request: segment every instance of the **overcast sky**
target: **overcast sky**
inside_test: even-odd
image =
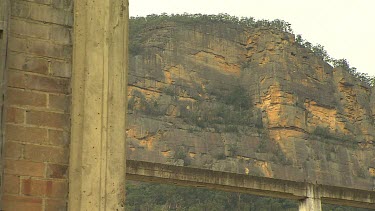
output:
[[[357,67],[358,71],[367,73],[375,77],[375,0],[267,0],[130,0],[130,16],[143,16],[154,13],[159,14],[165,12],[169,14],[174,13],[195,13],[210,14],[227,13],[231,15],[242,17],[242,16],[251,17],[258,19],[282,19],[292,24],[293,29],[295,34],[302,34],[303,38],[314,44],[318,43],[324,46],[331,56],[338,59],[342,58],[346,58],[349,62],[351,66]]]

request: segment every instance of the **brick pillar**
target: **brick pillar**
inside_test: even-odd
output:
[[[127,72],[127,50],[128,0],[75,0],[74,30],[74,50],[72,86],[71,147],[69,183],[69,210],[93,211],[98,210],[106,211],[119,210],[124,210],[125,188],[125,128]]]
[[[68,0],[41,0],[37,1],[11,0],[11,11],[9,24],[10,28],[8,41],[7,65],[5,99],[5,113],[4,120],[5,124],[4,167],[4,183],[2,201],[2,209],[7,211],[20,210],[36,211],[45,210],[66,210],[68,187],[69,137],[70,125],[69,117],[71,61],[72,48],[70,35],[73,21],[72,2]]]
[[[4,102],[5,84],[5,80],[4,78],[6,70],[6,57],[8,37],[8,28],[9,10],[10,6],[8,0],[0,0],[0,115],[2,118],[3,114]],[[3,140],[4,128],[2,119],[0,119],[0,198],[2,198],[3,176],[3,162],[2,158],[3,158],[2,154],[3,150],[2,149],[4,141]],[[1,209],[1,203],[0,205],[0,211]]]
[[[319,195],[319,188],[311,184],[308,184],[307,189],[306,196],[307,196],[305,200],[300,201],[299,207],[299,211],[322,211],[321,203],[321,199]]]

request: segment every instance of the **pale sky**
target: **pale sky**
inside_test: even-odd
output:
[[[345,58],[348,60],[351,66],[357,67],[359,72],[365,72],[375,77],[375,43],[375,0],[270,0],[130,0],[130,16],[144,16],[152,13],[157,14],[165,12],[169,14],[176,13],[195,13],[210,14],[227,13],[234,16],[243,17],[253,17],[257,19],[282,19],[292,24],[293,29],[295,34],[302,34],[302,37],[314,44],[318,43],[324,46],[330,55],[336,59]]]

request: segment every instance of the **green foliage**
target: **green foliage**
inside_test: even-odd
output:
[[[232,90],[231,90],[229,94],[221,96],[222,97],[221,100],[226,104],[232,106],[236,109],[240,109],[247,110],[250,108],[250,98],[247,91],[241,86],[237,86]]]
[[[270,139],[267,136],[267,134],[263,134],[260,140],[256,150],[259,153],[272,153],[272,157],[270,159],[272,162],[285,165],[290,165],[294,164],[292,162],[284,153],[278,142]]]
[[[189,133],[193,133],[195,131],[193,127],[189,127],[188,130]]]
[[[152,100],[150,101],[142,101],[142,105],[143,111],[146,115],[155,116],[159,116],[164,115],[165,112],[161,111],[159,107],[158,102],[156,100]]]
[[[267,152],[267,143],[265,143],[269,140],[262,139],[261,138],[257,148],[257,152],[259,153],[263,153]]]
[[[249,68],[250,66],[250,62],[243,62],[241,65],[241,69],[243,70]]]
[[[279,31],[288,33],[292,33],[292,29],[290,24],[285,21],[278,19],[270,21],[268,20],[256,20],[252,17],[241,17],[241,18],[227,14],[222,13],[217,15],[197,14],[190,14],[186,13],[182,14],[173,14],[169,15],[164,13],[160,15],[154,14],[148,15],[145,17],[130,17],[129,26],[129,38],[130,42],[129,47],[129,51],[130,55],[137,55],[141,54],[144,49],[143,45],[146,41],[146,37],[142,36],[143,33],[148,33],[152,28],[159,27],[166,23],[174,22],[186,26],[206,25],[219,24],[226,25],[230,28],[242,27],[251,28],[262,28],[271,29]],[[173,37],[169,37],[168,39]]]
[[[226,157],[225,153],[219,153],[214,156],[216,158],[214,159],[221,160],[225,160],[226,158]]]
[[[311,50],[312,48],[312,50],[316,56],[322,58],[324,61],[329,62],[331,59],[327,52],[324,48],[325,47],[319,44],[316,45],[312,45]]]
[[[128,109],[134,111],[135,109],[147,115],[154,116],[158,116],[166,114],[164,113],[166,112],[162,109],[160,107],[157,100],[150,99],[148,100],[142,93],[138,91],[134,91],[133,94],[133,96],[129,98],[128,103]]]
[[[263,129],[264,128],[263,121],[261,115],[257,115],[259,116],[256,116],[255,125],[255,127],[259,129]]]
[[[300,34],[298,34],[297,36],[296,34],[295,42],[300,45],[303,46],[304,40]]]
[[[285,165],[291,165],[292,163],[292,161],[288,159],[282,151],[281,149],[274,151],[273,157],[271,157],[271,161]]]
[[[128,110],[132,110],[130,111],[134,110],[135,103],[135,99],[136,98],[133,97],[129,98],[128,103]]]
[[[180,117],[187,123],[191,125],[195,125],[201,128],[206,128],[207,124],[207,123],[204,119],[206,118],[202,117],[201,117],[200,113],[198,110],[188,109],[185,107],[181,107],[180,110]],[[203,114],[202,115],[203,117]]]
[[[316,127],[312,134],[313,136],[317,136],[322,138],[325,139],[335,140],[345,142],[354,144],[353,140],[354,138],[355,137],[346,136],[348,135],[335,134],[330,131],[329,128],[325,127],[321,127],[320,126]]]
[[[339,67],[348,72],[356,78],[364,83],[369,86],[374,86],[375,84],[375,78],[374,76],[370,76],[366,73],[362,73],[357,71],[357,68],[353,67],[350,67],[349,62],[345,59],[338,59],[332,58],[324,48],[325,47],[319,44],[315,45],[313,45],[309,42],[303,39],[301,35],[297,35],[295,39],[295,42],[301,46],[306,48],[310,50],[318,57],[330,64],[334,67]]]
[[[228,151],[230,156],[233,157],[235,156],[238,151],[238,146],[235,144],[229,144],[228,147]]]
[[[256,28],[265,28],[278,30],[284,32],[292,33],[291,24],[283,20],[278,19],[270,21],[264,19],[260,20],[256,20],[252,17],[243,17],[239,18],[225,13],[217,14],[219,15],[195,14],[190,14],[186,13],[182,14],[174,14],[168,15],[165,13],[160,15],[152,14],[145,17],[130,17],[130,31],[139,32],[145,24],[152,25],[156,25],[170,21],[181,23],[185,25],[208,24],[218,23],[234,25],[245,27]]]
[[[187,156],[187,155],[183,149],[184,148],[178,148],[175,153],[174,156],[175,159],[182,159],[182,160],[186,158]]]
[[[323,127],[317,126],[319,127],[316,127],[313,133],[313,135],[319,136],[323,138],[332,139],[337,139],[337,136],[335,136],[332,134],[331,133],[327,127]]]
[[[367,178],[367,173],[368,175],[366,168],[364,167],[359,167],[359,170],[358,168],[357,173],[358,177],[366,179],[364,178]]]
[[[213,128],[218,131],[229,132],[239,132],[239,126],[255,125],[255,121],[253,117],[252,110],[252,105],[249,97],[246,90],[242,87],[238,86],[235,87],[227,93],[211,93],[216,99],[219,103],[213,105],[202,102],[197,103],[190,107],[184,106],[180,106],[180,116],[186,123],[197,126],[203,129],[208,127]],[[223,127],[217,126],[222,125]]]
[[[175,96],[176,95],[174,87],[170,86],[166,86],[164,87],[163,87],[162,91],[166,94],[171,96]]]
[[[140,43],[138,42],[132,41],[134,42],[130,42],[129,45],[129,54],[132,55],[140,55],[142,53],[143,49]]]
[[[173,158],[176,160],[183,160],[184,162],[184,166],[190,165],[191,163],[191,161],[185,149],[185,146],[180,146],[182,147],[178,147],[176,150]]]
[[[370,211],[372,210],[359,208],[348,207],[336,205],[327,204],[323,204],[322,206],[322,210],[327,211]]]
[[[237,27],[262,28],[271,29],[286,33],[293,33],[291,26],[288,22],[278,19],[272,20],[272,21],[261,19],[263,20],[256,20],[252,17],[243,17],[239,18],[228,14],[208,15],[204,14],[190,14],[186,13],[182,14],[174,14],[168,15],[164,13],[160,15],[152,14],[145,17],[131,17],[129,27],[130,32],[129,37],[130,42],[129,47],[129,51],[131,55],[137,55],[142,53],[143,49],[142,44],[145,40],[140,35],[148,29],[148,28],[158,26],[164,23],[173,22],[180,23],[184,25],[213,24],[217,23],[230,25],[232,27],[239,26]],[[359,73],[355,67],[350,67],[346,59],[335,59],[330,56],[321,44],[314,45],[303,39],[301,35],[296,35],[295,40],[297,44],[310,50],[317,56],[321,58],[326,62],[329,63],[335,67],[341,67],[348,72],[361,81],[370,86],[375,86],[375,77],[369,75],[365,73]],[[248,67],[246,63],[242,65],[243,69]]]
[[[223,129],[223,132],[232,133],[238,133],[239,131],[238,126],[236,125],[225,125]]]

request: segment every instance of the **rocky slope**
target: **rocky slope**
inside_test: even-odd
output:
[[[131,37],[129,85],[128,159],[140,160],[178,165],[182,165],[268,177],[358,188],[372,191],[375,183],[375,152],[374,148],[375,126],[375,89],[363,83],[341,68],[333,68],[307,49],[296,43],[294,35],[274,29],[260,27],[252,28],[226,23],[208,23],[182,24],[171,20],[155,24],[145,24]]]

